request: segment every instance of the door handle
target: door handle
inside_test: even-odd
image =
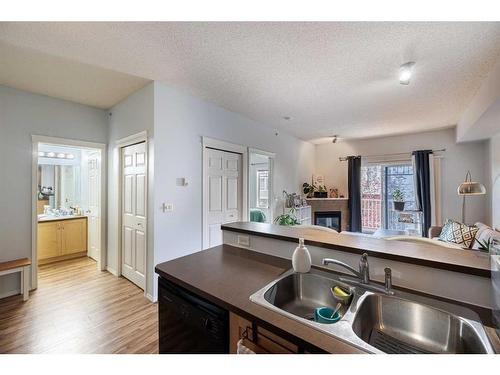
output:
[[[142,223],[137,223],[138,226],[142,226]]]

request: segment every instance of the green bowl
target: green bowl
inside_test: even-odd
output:
[[[337,310],[332,318],[332,315],[334,311],[332,308],[326,307],[320,307],[315,309],[314,314],[314,320],[319,323],[327,324],[331,324],[336,322],[340,319],[340,315]]]

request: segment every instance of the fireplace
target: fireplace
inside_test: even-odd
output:
[[[314,224],[317,225],[327,227],[335,230],[339,232],[341,231],[341,211],[316,211],[314,214]]]

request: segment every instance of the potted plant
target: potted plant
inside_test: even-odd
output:
[[[327,189],[325,185],[321,185],[318,187],[318,191],[315,191],[314,193],[314,197],[317,198],[327,198],[328,196],[328,194]]]
[[[404,211],[405,202],[404,200],[404,196],[403,192],[399,189],[395,189],[392,194],[394,209],[396,211]]]
[[[480,240],[476,238],[475,240],[479,245],[479,246],[478,250],[489,253],[492,250],[493,246],[493,240],[490,238],[489,238],[485,240]]]
[[[300,224],[295,215],[295,211],[297,211],[293,208],[291,208],[288,213],[284,213],[278,216],[274,219],[274,223],[279,225],[286,226],[298,225]]]
[[[316,188],[315,185],[305,182],[302,186],[303,192],[306,196],[306,197],[310,198],[313,197],[314,192]]]

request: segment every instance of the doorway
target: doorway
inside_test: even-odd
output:
[[[105,230],[104,208],[105,204],[105,164],[106,152],[105,145],[75,140],[38,136],[32,136],[33,151],[32,174],[32,289],[37,288],[38,266],[86,256],[95,261],[97,270],[103,270],[106,266],[105,240],[103,234]]]
[[[248,196],[249,200],[249,221],[254,222],[273,223],[274,211],[273,179],[274,175],[274,154],[256,149],[249,149],[249,165],[248,169],[249,177],[249,192]]]

